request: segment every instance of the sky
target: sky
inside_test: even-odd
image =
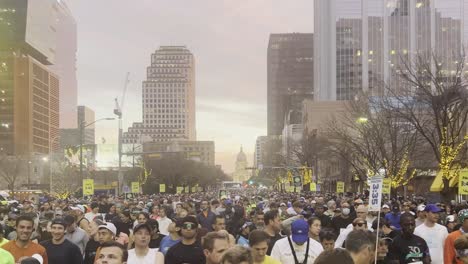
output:
[[[68,0],[67,3],[77,23],[78,37],[77,71],[78,83],[78,103],[92,108],[96,113],[96,118],[113,117],[114,98],[122,96],[126,73],[130,71],[130,80],[123,108],[124,131],[134,122],[142,121],[141,92],[141,84],[146,78],[146,69],[150,64],[150,57],[160,45],[185,45],[194,55],[196,63],[196,118],[197,140],[215,140],[216,164],[222,165],[224,171],[230,174],[234,169],[236,155],[242,145],[251,166],[253,162],[253,153],[257,136],[266,135],[267,119],[267,52],[268,40],[271,33],[313,32],[313,0],[307,0],[131,0]],[[103,137],[108,143],[117,142],[117,124],[113,120],[96,123],[96,137],[99,142]]]

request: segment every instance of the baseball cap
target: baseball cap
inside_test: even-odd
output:
[[[446,222],[448,223],[452,223],[456,221],[455,218],[455,217],[456,216],[450,215],[446,217]]]
[[[425,208],[425,210],[423,211],[435,213],[441,212],[441,209],[437,206],[434,204],[428,204]]]
[[[108,230],[112,233],[114,234],[114,237],[117,233],[117,231],[115,225],[111,223],[106,223],[102,225],[100,225],[98,226],[98,230],[102,229],[103,228],[107,229]]]
[[[385,203],[382,207],[383,210],[385,208],[390,209],[390,207],[386,204]]]
[[[70,207],[71,210],[77,210],[83,212],[81,213],[85,213],[85,211],[84,206],[80,205],[78,205]]]
[[[68,228],[66,227],[68,226],[64,220],[65,219],[60,218],[56,218],[51,222],[51,226],[57,224],[64,226],[64,228]]]
[[[417,211],[425,211],[425,207],[427,207],[423,204],[420,204],[419,206],[418,204]]]
[[[152,231],[152,229],[150,225],[146,223],[142,223],[137,225],[136,225],[133,230],[134,234],[135,233],[139,230],[143,228],[146,228],[150,234]]]
[[[281,207],[286,206],[286,204],[284,202],[280,204]]]
[[[65,223],[68,226],[74,223],[75,221],[75,217],[74,217],[71,215],[66,215],[63,219]]]
[[[309,228],[308,224],[305,220],[301,219],[298,219],[293,222],[291,226],[292,239],[295,243],[300,244],[304,243],[307,241]]]

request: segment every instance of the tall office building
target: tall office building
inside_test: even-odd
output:
[[[60,80],[60,128],[77,128],[77,81],[76,70],[77,34],[77,29],[76,22],[70,10],[64,1],[56,1],[54,10],[57,12],[56,36],[55,63],[49,67],[53,72],[59,76]]]
[[[438,56],[444,73],[449,76],[453,74],[458,62],[457,58],[461,53],[465,38],[468,22],[464,17],[464,10],[468,8],[465,0],[316,0],[314,10],[315,27],[314,36],[314,92],[315,100],[351,100],[362,89],[369,92],[373,95],[380,95],[384,93],[383,82],[396,90],[402,85],[398,75],[404,61],[414,63],[418,55],[429,56],[433,51]]]
[[[184,46],[161,46],[151,57],[151,64],[147,69],[147,78],[142,85],[143,122],[135,123],[123,135],[123,143],[141,143],[150,141],[157,142],[196,140],[195,121],[195,60],[193,54]]]
[[[281,135],[284,125],[285,118],[290,111],[297,111],[301,109],[303,99],[313,97],[313,66],[314,68],[313,57],[314,48],[313,34],[305,33],[293,33],[289,34],[271,34],[269,39],[267,61],[267,127],[267,135]]]
[[[258,168],[259,167],[263,167],[263,161],[265,153],[265,146],[268,140],[268,137],[266,136],[258,136],[256,140],[254,156],[254,167]]]
[[[0,151],[9,155],[49,154],[52,149],[58,149],[59,143],[56,139],[59,135],[59,77],[47,67],[55,62],[55,57],[57,21],[56,1],[48,0],[2,0],[0,4],[0,52]]]

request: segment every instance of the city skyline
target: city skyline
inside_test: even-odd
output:
[[[244,147],[249,163],[252,163],[256,137],[266,134],[266,69],[268,40],[270,33],[313,33],[313,6],[312,1],[298,1],[294,6],[280,1],[250,1],[242,3],[231,1],[205,1],[202,5],[191,2],[183,2],[141,1],[139,6],[122,0],[92,2],[93,8],[89,9],[90,1],[68,0],[67,4],[70,8],[77,23],[78,33],[78,51],[77,62],[78,84],[78,103],[96,110],[96,118],[113,117],[114,97],[121,98],[126,72],[131,72],[124,111],[124,131],[134,122],[141,122],[141,84],[146,74],[146,68],[149,64],[148,54],[154,53],[160,45],[185,45],[196,57],[197,140],[214,140],[216,147],[216,164],[220,164],[227,173],[233,171],[237,154],[240,146]],[[109,144],[116,141],[117,122],[104,122],[96,125],[96,138],[98,142],[103,136]]]

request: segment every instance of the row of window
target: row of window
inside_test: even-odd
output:
[[[144,107],[147,112],[148,110],[146,109],[150,108],[155,110],[153,111],[159,113],[165,113],[163,112],[170,113],[180,113],[187,112],[183,109],[185,109],[185,104],[178,104],[177,106],[175,105],[171,108],[173,109],[169,109],[163,110],[165,109],[160,110],[157,108],[164,108],[162,107],[158,107],[158,105],[154,104],[145,104]],[[164,107],[167,108],[169,107]]]

